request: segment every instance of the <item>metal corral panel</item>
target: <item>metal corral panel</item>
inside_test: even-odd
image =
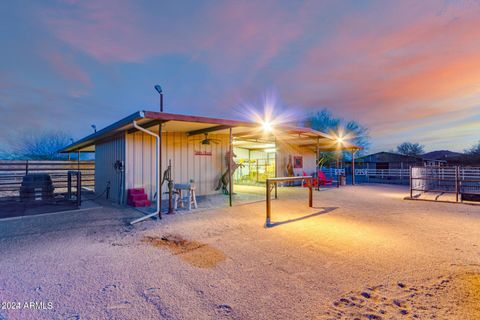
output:
[[[216,142],[209,145],[203,145],[199,142],[205,138],[201,135],[188,137],[184,132],[170,132],[162,134],[162,171],[166,170],[170,159],[172,166],[172,175],[175,183],[187,183],[191,180],[195,181],[197,195],[205,195],[218,193],[221,191],[214,191],[219,179],[226,169],[225,155],[228,149],[228,135],[210,134],[208,137]],[[127,155],[126,188],[144,187],[151,200],[155,192],[155,138],[142,132],[138,131],[127,135]],[[164,183],[163,192],[167,192],[167,187]]]
[[[122,181],[124,178],[121,172],[115,170],[114,165],[116,161],[123,161],[125,164],[125,134],[123,133],[120,135],[116,136],[111,139],[99,142],[95,146],[95,190],[97,194],[103,193],[109,180],[110,182],[110,199],[117,201],[120,199]]]

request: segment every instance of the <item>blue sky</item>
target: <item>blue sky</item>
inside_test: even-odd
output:
[[[406,140],[424,143],[427,150],[446,149],[461,151],[480,139],[480,5],[474,1],[163,1],[71,1],[1,1],[0,6],[0,40],[2,44],[0,64],[0,84],[1,146],[10,134],[27,128],[65,130],[77,139],[91,132],[90,124],[94,123],[100,128],[140,109],[158,109],[158,96],[153,89],[153,84],[160,83],[165,90],[166,112],[237,118],[246,104],[261,106],[263,95],[274,91],[280,106],[304,114],[327,107],[337,116],[357,120],[371,129],[372,151],[389,149]]]

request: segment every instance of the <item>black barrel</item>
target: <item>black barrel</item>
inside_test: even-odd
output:
[[[22,201],[26,201],[31,202],[35,201],[48,202],[53,200],[54,196],[54,188],[52,180],[49,174],[41,173],[31,173],[23,176],[22,184],[20,190],[20,196]]]

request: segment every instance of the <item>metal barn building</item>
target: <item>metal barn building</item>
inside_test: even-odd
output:
[[[245,163],[235,177],[240,181],[266,176],[285,176],[288,162],[293,160],[294,175],[310,174],[316,171],[316,154],[321,151],[331,151],[339,148],[337,140],[330,135],[308,128],[280,125],[267,130],[260,123],[176,114],[161,112],[139,111],[117,122],[66,147],[62,152],[95,152],[95,193],[102,193],[109,183],[111,190],[111,198],[125,205],[126,200],[126,190],[133,188],[144,188],[150,199],[154,199],[157,193],[158,179],[162,179],[161,174],[171,162],[171,174],[175,183],[188,183],[194,180],[197,196],[221,193],[216,188],[220,178],[228,169],[227,153],[233,148],[236,163],[241,157]],[[340,148],[352,150],[359,148],[345,142]],[[167,191],[167,186],[163,184],[162,194]],[[251,164],[255,161],[260,164],[255,166]]]

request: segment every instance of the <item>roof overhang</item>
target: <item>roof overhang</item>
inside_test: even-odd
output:
[[[195,135],[211,133],[218,134],[228,134],[231,128],[234,139],[239,140],[261,142],[267,143],[272,142],[292,144],[303,147],[316,149],[317,144],[321,151],[352,150],[360,149],[362,148],[349,143],[345,143],[339,146],[335,138],[331,135],[308,128],[283,125],[275,126],[271,132],[265,132],[260,123],[252,122],[176,114],[162,112],[144,111],[138,111],[90,135],[75,142],[60,151],[64,153],[73,152],[93,152],[97,142],[107,139],[126,132],[134,133],[137,129],[133,128],[133,122],[136,121],[138,125],[153,131],[157,131],[161,123],[163,132],[182,132],[190,136]]]

